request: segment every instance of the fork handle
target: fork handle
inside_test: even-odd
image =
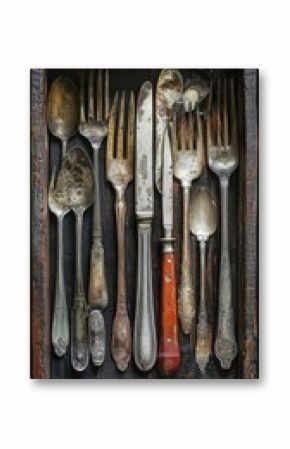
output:
[[[195,299],[192,278],[190,251],[189,217],[189,197],[190,187],[184,185],[183,189],[183,224],[182,247],[181,275],[178,296],[178,313],[183,333],[187,335],[191,332],[195,315]]]
[[[221,191],[221,257],[220,266],[219,289],[219,302],[218,317],[217,334],[215,344],[215,355],[219,360],[222,368],[229,369],[233,360],[237,354],[237,345],[235,337],[234,324],[234,318],[232,294],[230,263],[228,235],[228,177],[222,177],[220,181]]]
[[[161,306],[160,327],[161,329],[159,347],[159,371],[165,376],[173,376],[177,371],[180,364],[180,351],[178,337],[177,305],[176,290],[175,257],[174,251],[172,251],[162,253],[162,272],[161,295]]]
[[[88,301],[91,307],[105,308],[108,303],[108,295],[105,268],[104,255],[104,251],[102,239],[101,207],[100,194],[100,184],[99,161],[99,150],[100,144],[93,144],[94,156],[94,165],[95,187],[95,200],[93,210],[93,224],[92,235],[93,239],[91,251],[90,273],[90,277]]]
[[[134,356],[135,362],[139,369],[143,371],[148,371],[152,368],[156,361],[157,353],[157,344],[154,307],[154,301],[152,279],[151,237],[151,221],[149,222],[138,222],[138,264],[137,287],[136,307],[134,331]]]
[[[116,197],[116,213],[117,235],[118,246],[117,250],[118,254],[117,299],[117,305],[116,312],[113,324],[112,337],[112,354],[118,369],[124,372],[127,368],[131,358],[132,348],[132,343],[130,322],[128,316],[126,296],[125,271],[125,222],[126,208],[123,190],[117,190]]]

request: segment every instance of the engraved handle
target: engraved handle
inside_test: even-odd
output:
[[[63,264],[63,217],[62,215],[57,218],[58,240],[58,253],[56,277],[54,311],[52,329],[52,342],[55,354],[60,357],[65,354],[69,343],[69,323],[67,303],[64,277]]]
[[[219,290],[219,300],[218,321],[217,334],[215,344],[215,355],[220,361],[221,367],[225,369],[229,369],[233,360],[237,354],[237,345],[235,337],[234,324],[231,281],[230,264],[228,240],[228,177],[223,177],[220,179],[221,191],[221,256],[220,267]]]
[[[89,341],[90,352],[93,364],[98,367],[102,365],[104,361],[105,357],[105,344],[106,340],[104,318],[100,310],[94,309],[90,311],[88,323]]]
[[[83,211],[81,211],[75,215],[77,220],[76,229],[76,272],[75,295],[71,318],[72,334],[71,354],[72,366],[77,371],[83,371],[88,365],[89,360],[88,341],[87,316],[87,306],[84,292],[82,266],[82,255],[81,251],[82,247],[82,233]]]
[[[90,306],[93,307],[105,308],[108,303],[108,296],[105,269],[104,256],[104,252],[102,240],[101,208],[100,193],[99,159],[99,142],[97,145],[93,145],[94,151],[94,164],[95,186],[95,199],[93,211],[93,226],[92,235],[93,239],[91,251],[90,276],[89,292],[88,299]]]
[[[151,223],[138,223],[138,262],[137,293],[134,332],[134,356],[135,362],[139,369],[143,371],[147,371],[151,369],[156,362],[157,352],[157,343],[155,322],[154,303],[152,279],[151,239]]]
[[[159,346],[159,368],[161,373],[166,376],[174,375],[178,370],[180,363],[180,351],[178,339],[177,303],[176,298],[176,286],[175,263],[175,256],[173,252],[164,252],[162,256],[162,273],[161,296],[161,307],[160,326],[161,330]]]
[[[117,190],[116,207],[117,236],[118,244],[118,275],[117,298],[117,306],[116,313],[113,324],[112,337],[112,354],[117,366],[120,371],[125,371],[131,358],[132,346],[131,331],[127,308],[126,296],[125,273],[125,216],[126,210],[123,190]]]
[[[196,361],[199,367],[202,372],[204,371],[208,362],[211,349],[211,334],[209,330],[207,315],[206,304],[206,277],[205,273],[206,261],[206,241],[202,240],[199,242],[200,250],[200,297],[199,312],[197,328],[196,356]]]
[[[193,322],[195,315],[195,302],[194,291],[192,281],[192,277],[190,257],[190,244],[189,221],[189,187],[183,187],[183,225],[182,248],[181,275],[178,296],[178,312],[183,334],[189,334],[192,329]]]

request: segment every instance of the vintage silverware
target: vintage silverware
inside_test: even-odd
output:
[[[157,82],[155,108],[155,181],[157,189],[161,194],[162,180],[162,144],[164,135],[164,131],[168,121],[171,121],[178,105],[182,102],[183,88],[183,79],[181,74],[178,70],[168,69],[163,69],[160,74]]]
[[[234,92],[234,85],[233,80],[225,80],[218,80],[212,87],[208,102],[207,136],[208,152],[208,163],[209,167],[219,178],[221,193],[221,252],[219,286],[219,302],[217,330],[215,344],[215,355],[220,361],[222,368],[226,369],[230,368],[232,361],[237,356],[237,345],[235,335],[230,262],[229,247],[228,212],[228,193],[229,179],[231,175],[237,167],[238,161],[237,120]],[[213,104],[213,95],[215,95],[216,105]]]
[[[157,352],[157,344],[152,277],[151,232],[153,213],[154,187],[153,184],[153,99],[152,84],[148,81],[142,85],[138,96],[137,105],[136,136],[135,192],[135,207],[138,224],[138,265],[136,305],[134,331],[133,348],[135,362],[139,369],[143,371],[147,371],[151,369],[156,362]]]
[[[62,144],[62,157],[64,157],[66,153],[68,140],[77,132],[79,116],[79,98],[78,91],[73,81],[69,78],[65,76],[60,76],[52,84],[49,92],[48,101],[48,107],[47,116],[48,126],[52,134],[61,140]]]
[[[174,174],[176,178],[180,180],[183,193],[183,221],[182,244],[181,275],[178,296],[178,313],[182,329],[185,334],[189,334],[192,329],[195,312],[195,294],[192,279],[192,275],[190,251],[189,212],[189,198],[192,181],[200,176],[202,172],[202,135],[200,135],[200,118],[199,114],[197,115],[198,129],[197,133],[194,132],[194,115],[189,104],[189,111],[186,115],[183,109],[181,114],[175,115],[173,123],[172,132],[174,163]]]
[[[172,155],[172,147],[169,134],[169,124],[167,124],[164,130],[162,160],[162,223],[165,236],[161,239],[162,245],[161,303],[160,321],[159,360],[159,368],[161,373],[166,376],[170,376],[176,373],[180,364],[180,351],[178,337],[178,328],[177,309],[176,286],[175,258],[174,247],[174,239],[172,235],[173,227],[173,178]]]
[[[184,84],[183,101],[184,108],[187,112],[189,109],[195,109],[196,105],[200,105],[207,96],[209,92],[210,88],[210,84],[208,80],[203,77],[197,72],[193,70],[189,76],[186,80]]]
[[[55,297],[53,317],[52,328],[52,342],[55,354],[60,357],[65,354],[69,343],[69,323],[64,275],[63,260],[63,220],[66,214],[70,211],[70,207],[66,204],[63,192],[55,187],[56,170],[54,167],[50,183],[48,201],[50,210],[57,216],[57,240],[58,244],[57,263],[55,289]]]
[[[207,314],[206,291],[206,244],[210,236],[216,231],[217,223],[217,212],[216,199],[213,191],[210,187],[203,142],[203,130],[199,112],[198,115],[198,125],[201,144],[203,148],[203,172],[197,183],[194,187],[192,192],[190,206],[190,230],[196,237],[199,243],[200,251],[200,297],[197,329],[196,352],[195,359],[201,371],[204,371],[208,362],[211,351],[212,339],[212,334],[209,328]]]
[[[94,71],[90,69],[88,80],[87,108],[86,109],[85,82],[85,71],[83,71],[81,81],[80,108],[80,115],[79,132],[89,140],[93,149],[94,159],[95,191],[95,200],[93,214],[92,240],[90,270],[88,302],[91,308],[89,321],[90,345],[90,350],[93,364],[98,367],[103,363],[105,354],[105,342],[100,339],[105,337],[105,331],[103,315],[95,311],[95,309],[102,309],[106,307],[108,303],[108,297],[102,237],[101,208],[100,193],[100,177],[99,152],[103,141],[107,134],[107,124],[109,113],[109,75],[108,70],[104,71],[100,70],[97,71],[96,90],[95,88]]]
[[[67,203],[74,212],[76,217],[76,276],[74,300],[71,315],[71,359],[73,368],[77,371],[82,371],[87,367],[89,359],[88,337],[87,316],[87,305],[83,282],[82,259],[82,231],[83,217],[85,210],[93,204],[94,198],[94,176],[92,164],[87,154],[83,148],[79,147],[74,147],[68,151],[66,156],[63,160],[62,166],[58,180],[58,187],[66,191]]]
[[[119,105],[119,93],[116,92],[109,120],[106,167],[107,179],[112,183],[116,193],[116,215],[118,250],[118,272],[117,301],[116,312],[113,324],[112,337],[112,354],[117,366],[119,370],[125,371],[131,358],[132,346],[131,331],[127,308],[125,274],[125,220],[126,214],[125,191],[129,183],[133,178],[133,161],[134,141],[135,119],[135,107],[134,92],[130,93],[128,109],[128,114],[126,140],[126,148],[124,144],[125,131],[124,133],[125,119],[125,92],[123,91]],[[118,117],[118,127],[117,124],[117,115]]]

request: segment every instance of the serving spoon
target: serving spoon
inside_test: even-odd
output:
[[[63,188],[67,195],[66,202],[74,212],[76,217],[76,275],[74,301],[71,316],[72,339],[71,344],[71,359],[73,368],[77,371],[82,371],[87,367],[89,359],[87,316],[87,304],[85,296],[83,281],[82,256],[82,233],[83,217],[85,210],[93,204],[94,198],[94,174],[92,164],[87,154],[83,148],[79,147],[74,147],[67,152],[63,160],[62,167],[59,174],[58,185]]]
[[[68,140],[77,133],[79,118],[79,95],[76,86],[72,80],[64,75],[55,79],[50,88],[48,99],[47,121],[50,132],[56,137],[60,139],[62,143],[62,158],[64,158],[66,154]]]

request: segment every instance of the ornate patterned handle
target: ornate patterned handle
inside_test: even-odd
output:
[[[84,371],[88,365],[89,359],[88,337],[87,318],[87,308],[84,296],[80,295],[75,297],[73,306],[71,314],[72,338],[71,347],[71,359],[73,368],[77,371]]]
[[[162,255],[162,274],[161,297],[161,313],[160,322],[161,330],[159,348],[159,368],[161,373],[166,376],[174,375],[178,370],[180,363],[180,351],[178,339],[177,303],[176,298],[176,286],[175,263],[175,256],[173,252],[169,253],[167,252]]]
[[[93,241],[91,252],[90,277],[88,301],[91,307],[105,308],[108,303],[108,299],[107,286],[105,272],[104,251],[102,243],[102,239],[99,237],[95,237]]]

